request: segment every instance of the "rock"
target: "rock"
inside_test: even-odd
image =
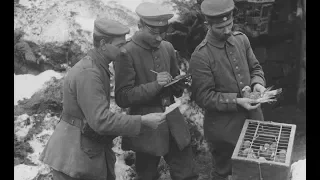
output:
[[[302,160],[300,160],[296,162],[291,165],[291,180],[306,180],[306,159]]]

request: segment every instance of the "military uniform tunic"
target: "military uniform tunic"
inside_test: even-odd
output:
[[[199,106],[205,110],[205,117],[204,122],[205,134],[207,138],[213,141],[218,141],[222,140],[235,145],[239,136],[245,120],[250,117],[257,119],[262,118],[261,110],[249,112],[236,104],[236,98],[241,96],[241,91],[244,86],[251,86],[258,82],[265,87],[265,81],[264,74],[260,65],[253,52],[248,39],[246,35],[240,32],[234,32],[225,42],[217,41],[212,37],[211,31],[208,31],[206,38],[198,46],[192,56],[190,62],[190,71],[192,74],[192,97]]]
[[[161,103],[161,97],[160,95],[162,88],[158,83],[156,79],[157,75],[149,70],[153,70],[159,72],[167,71],[174,77],[180,74],[174,50],[170,42],[162,41],[158,48],[152,49],[141,39],[142,34],[138,31],[128,43],[122,47],[122,55],[115,61],[115,100],[118,105],[123,108],[129,108],[129,114],[136,115],[142,115],[155,112],[164,112],[164,108]],[[169,131],[167,122],[163,122],[156,130],[143,126],[140,134],[136,137],[124,137],[122,147],[127,150],[142,151],[157,156],[161,156],[167,153],[169,149]],[[173,95],[180,96],[182,95],[182,91],[172,91]]]
[[[141,122],[141,116],[131,116],[109,112],[110,102],[110,84],[107,60],[94,49],[88,52],[88,55],[78,62],[74,67],[69,70],[67,75],[64,80],[63,91],[63,113],[62,120],[58,123],[54,132],[48,142],[40,157],[40,160],[51,167],[55,170],[63,173],[73,178],[90,179],[102,180],[109,179],[115,179],[114,168],[115,160],[115,156],[112,150],[112,139],[118,135],[127,135],[132,136],[136,135],[140,132]],[[65,122],[69,117],[74,121],[82,121],[88,123],[91,128],[105,139],[100,142],[98,142],[83,135],[80,128]]]

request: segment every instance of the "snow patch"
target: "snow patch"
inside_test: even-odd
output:
[[[302,160],[300,160],[296,162],[291,165],[291,180],[306,180],[306,159]]]
[[[14,180],[33,180],[31,179],[35,178],[39,171],[40,167],[38,166],[28,166],[24,164],[19,164],[21,165],[14,166]]]
[[[80,28],[86,31],[88,31],[92,33],[93,32],[94,24],[94,20],[95,20],[94,18],[90,18],[81,16],[77,16],[75,19],[76,23],[77,23],[82,27]]]
[[[56,79],[60,79],[64,76],[60,73],[56,72],[52,70],[47,70],[36,76],[28,74],[22,75],[15,75],[14,73],[14,105],[18,105],[18,101],[23,99],[25,98],[29,99],[32,95],[43,87],[44,83],[48,81],[53,77],[58,78]]]
[[[16,135],[19,141],[21,141],[28,133],[31,128],[32,128],[34,119],[30,117],[26,114],[24,114],[19,116],[18,116],[16,120],[14,122],[14,132]],[[25,122],[29,119],[29,123]]]

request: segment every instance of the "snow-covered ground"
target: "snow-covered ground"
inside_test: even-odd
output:
[[[292,175],[291,176],[291,180],[306,180],[306,159],[302,159],[304,160],[300,160],[296,162],[291,165],[291,171]]]
[[[36,76],[34,75],[29,74],[17,75],[14,74],[14,105],[17,105],[18,100],[22,100],[25,98],[29,99],[32,95],[43,87],[44,83],[48,81],[53,77],[57,78],[58,79],[62,78],[64,76],[60,73],[56,72],[52,70],[47,70]]]

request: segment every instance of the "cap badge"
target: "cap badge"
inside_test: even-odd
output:
[[[225,17],[224,16],[223,21],[226,21],[227,19],[227,17]]]
[[[159,25],[160,25],[164,22],[161,21],[159,21]]]

